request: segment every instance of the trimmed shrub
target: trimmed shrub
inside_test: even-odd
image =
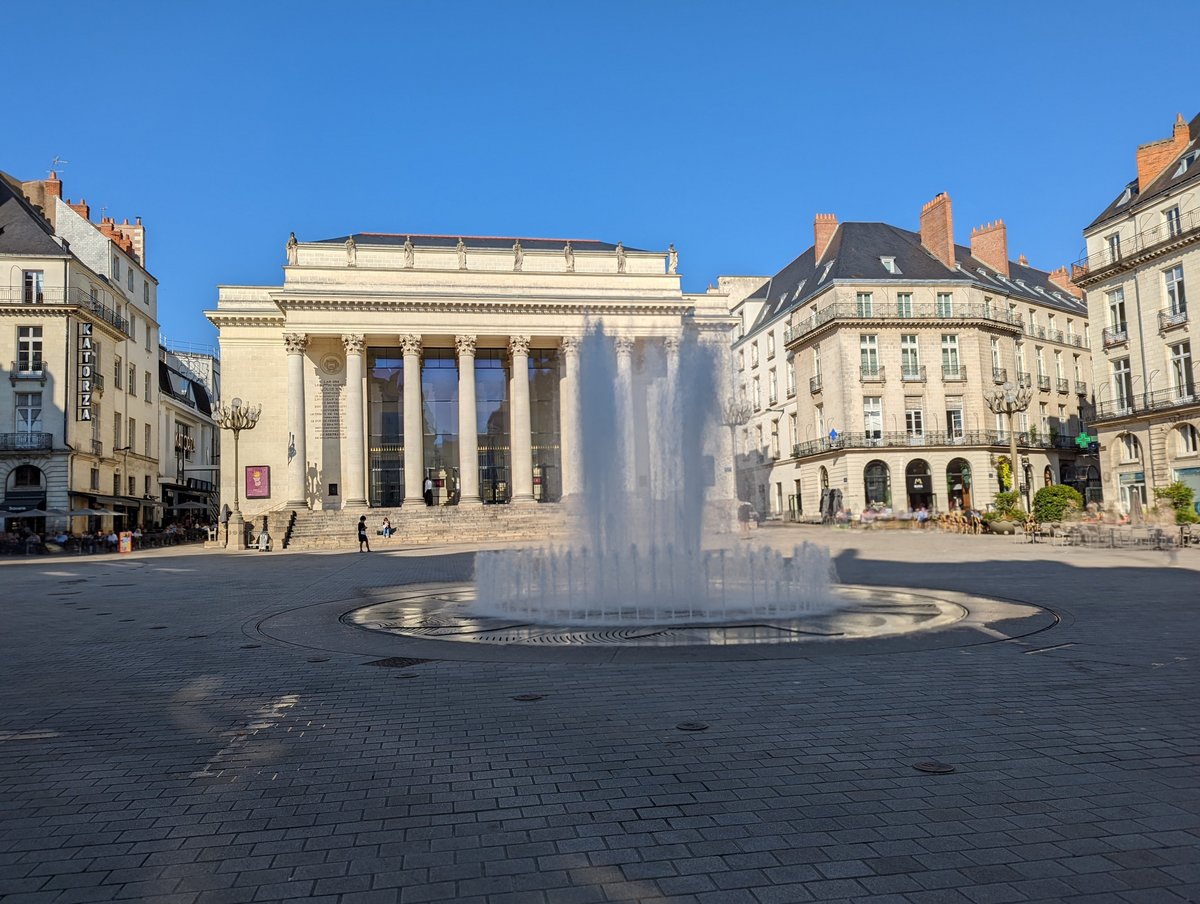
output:
[[[1195,523],[1200,522],[1200,517],[1196,513],[1193,505],[1195,494],[1192,488],[1180,481],[1175,482],[1154,491],[1156,498],[1168,501],[1175,511],[1175,519],[1177,524]]]
[[[994,510],[989,516],[989,520],[1008,520],[1020,522],[1024,520],[1025,514],[1021,506],[1020,493],[1016,490],[997,493],[994,499]]]
[[[1036,520],[1041,523],[1062,521],[1081,509],[1083,505],[1083,497],[1079,492],[1070,486],[1060,484],[1044,487],[1037,491],[1033,499],[1033,510]]]

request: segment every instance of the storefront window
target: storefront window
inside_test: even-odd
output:
[[[398,507],[404,499],[403,428],[403,354],[401,348],[371,348],[368,353],[368,388],[369,468],[370,501],[373,506]]]

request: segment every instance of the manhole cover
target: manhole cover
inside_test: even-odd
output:
[[[709,725],[706,723],[694,721],[687,721],[676,724],[676,729],[683,731],[702,731],[708,729]]]
[[[955,766],[949,764],[936,761],[922,761],[913,764],[913,768],[919,771],[934,774],[948,774],[955,772]]]
[[[366,665],[389,668],[404,668],[425,663],[435,661],[433,660],[416,658],[400,657],[391,657],[364,663]]]
[[[540,700],[545,698],[546,695],[529,693],[527,694],[522,694],[513,696],[512,699],[520,702],[531,702]]]

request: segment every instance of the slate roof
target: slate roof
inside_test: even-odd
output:
[[[839,224],[829,245],[819,261],[814,262],[814,248],[810,247],[749,297],[766,302],[755,323],[754,329],[804,305],[836,280],[868,283],[926,282],[942,280],[949,282],[970,281],[984,290],[1031,301],[1069,313],[1087,315],[1086,305],[1050,281],[1048,272],[1010,261],[1008,279],[996,274],[995,270],[972,256],[969,247],[955,245],[956,269],[948,268],[922,245],[919,234],[883,223],[847,222]],[[890,273],[880,260],[885,257],[894,258],[897,273]]]
[[[480,236],[462,235],[462,239],[467,249],[492,249],[511,250],[513,244],[519,240],[524,250],[548,250],[561,251],[567,242],[571,243],[574,251],[615,251],[616,244],[587,239]],[[357,245],[389,245],[402,246],[407,238],[417,247],[436,247],[455,248],[460,237],[456,235],[357,233],[353,237]],[[314,244],[344,244],[350,236],[317,240]],[[625,246],[625,251],[636,252],[643,250]]]
[[[70,256],[54,236],[53,228],[41,213],[28,202],[21,188],[21,183],[5,173],[0,172],[0,253],[46,255],[65,257]]]
[[[1189,124],[1189,143],[1181,154],[1173,160],[1145,190],[1139,190],[1137,177],[1128,183],[1102,213],[1085,228],[1086,232],[1112,218],[1125,215],[1150,203],[1159,196],[1200,178],[1200,113]],[[1187,158],[1191,155],[1190,165],[1181,166],[1181,158]]]
[[[211,416],[211,403],[204,385],[172,368],[165,361],[159,360],[159,387],[161,392],[183,403],[195,408],[204,415]]]

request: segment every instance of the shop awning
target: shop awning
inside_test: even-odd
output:
[[[30,492],[9,491],[0,504],[0,508],[12,513],[18,513],[43,508],[46,501],[45,491],[38,490]]]

